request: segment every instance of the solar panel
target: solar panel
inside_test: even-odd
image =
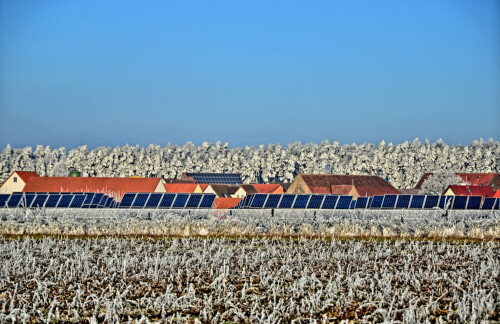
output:
[[[104,208],[106,204],[107,200],[109,197],[107,195],[103,195],[100,200],[98,204],[98,208]]]
[[[382,204],[382,208],[389,208],[393,209],[395,207],[396,201],[398,196],[396,195],[385,195]]]
[[[341,196],[338,198],[338,202],[335,208],[338,209],[349,209],[353,197],[351,196]]]
[[[31,205],[36,196],[36,193],[25,193],[22,198],[20,206],[23,207],[31,207]]]
[[[493,209],[497,210],[500,209],[500,198],[498,198],[497,197],[496,202]]]
[[[363,209],[367,207],[368,199],[369,201],[368,197],[358,197],[356,201],[355,209]]]
[[[55,208],[62,195],[60,194],[50,194],[46,201],[45,206],[47,208]]]
[[[146,203],[145,207],[148,208],[157,208],[158,205],[163,195],[164,194],[158,193],[151,193],[147,202]]]
[[[411,199],[411,195],[398,195],[397,203],[396,204],[396,208],[408,208]]]
[[[455,196],[453,204],[453,209],[465,209],[467,204],[468,196]]]
[[[338,195],[325,195],[325,197],[321,208],[324,209],[334,209],[336,204],[339,197]]]
[[[102,193],[95,193],[92,200],[90,204],[93,205],[98,205],[100,201],[104,194]]]
[[[93,200],[94,194],[95,193],[84,193],[84,194],[86,197],[82,205],[82,208],[90,208],[92,200]]]
[[[356,200],[351,200],[351,202],[349,208],[350,209],[355,209],[356,204]]]
[[[216,196],[215,194],[203,194],[203,196],[198,208],[212,208],[213,204],[215,200]]]
[[[83,204],[83,203],[87,196],[84,194],[75,194],[73,199],[69,207],[72,208],[81,208]]]
[[[383,202],[384,196],[374,196],[371,203],[370,208],[381,208]]]
[[[138,193],[136,196],[135,200],[133,202],[131,207],[134,208],[144,208],[145,205],[147,200],[148,200],[150,194],[148,193]]]
[[[428,209],[436,207],[439,205],[439,200],[440,196],[434,196],[428,195],[425,200],[424,207],[424,208]]]
[[[425,196],[423,195],[413,195],[410,204],[410,208],[415,209],[419,209],[423,208],[423,205],[425,200]]]
[[[265,202],[267,198],[268,194],[254,194],[253,197],[250,207],[251,208],[263,208]]]
[[[453,196],[441,196],[439,200],[439,208],[444,209],[446,209],[451,208],[453,201]]]
[[[199,183],[225,184],[242,184],[241,174],[237,173],[186,173],[186,177],[192,178]]]
[[[132,205],[133,201],[134,201],[137,194],[135,193],[126,193],[122,198],[119,204],[118,208],[130,208]]]
[[[277,208],[278,205],[282,196],[281,194],[270,194],[269,193],[268,198],[264,206],[264,208]]]
[[[294,203],[293,206],[294,210],[295,208],[299,209],[306,208],[307,205],[311,196],[312,195],[297,195]]]
[[[367,205],[367,208],[371,208],[372,203],[373,201],[373,197],[369,197]]]
[[[35,198],[31,206],[33,209],[33,207],[37,207],[39,208],[44,207],[46,201],[48,197],[48,194],[42,193],[38,193]]]
[[[480,207],[482,200],[482,196],[470,196],[468,200],[467,207],[467,209],[480,209]]]
[[[284,194],[280,202],[279,207],[280,208],[291,208],[295,199],[296,199],[296,195],[292,194]]]
[[[488,197],[486,197],[483,202],[481,209],[485,210],[489,210],[493,209],[495,202],[496,198]]]
[[[114,201],[115,200],[111,197],[107,197],[104,207],[106,208],[110,208],[112,204]]]
[[[11,208],[15,208],[18,207],[23,197],[23,194],[21,193],[14,193],[10,195],[10,199],[7,202],[7,207]]]
[[[65,194],[67,195],[62,195],[60,200],[59,201],[57,205],[58,208],[66,208],[70,206],[72,200],[74,199],[74,195],[70,194]]]
[[[0,207],[5,207],[8,200],[9,200],[10,196],[10,194],[0,194]]]
[[[201,200],[202,196],[202,194],[191,194],[187,202],[186,207],[187,208],[198,208],[198,206]]]
[[[177,194],[176,198],[173,203],[172,206],[172,208],[184,208],[189,197],[189,194]]]
[[[158,208],[171,208],[173,202],[176,196],[176,194],[168,193],[167,194],[163,194],[163,196],[158,206]]]
[[[323,195],[311,195],[307,208],[310,209],[318,209],[321,207],[323,200],[325,196]]]

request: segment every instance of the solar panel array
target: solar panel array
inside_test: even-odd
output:
[[[172,208],[177,209],[204,209],[211,208],[215,200],[216,196],[215,194],[198,194],[176,193],[126,193],[118,205],[117,208],[136,209],[168,209]]]
[[[0,207],[15,208],[113,208],[117,205],[113,198],[101,193],[48,193],[44,192],[32,193],[28,192],[26,193],[0,194]]]
[[[223,184],[242,184],[241,174],[237,173],[185,173],[186,177],[190,177],[199,183]]]
[[[311,194],[301,194],[297,195],[291,194],[255,194],[244,197],[235,208],[240,209],[340,209],[430,209],[438,208],[446,209],[467,209],[498,210],[500,206],[500,198],[483,198],[480,196],[450,196],[428,195],[391,195],[368,197],[358,197],[356,201],[352,196]]]

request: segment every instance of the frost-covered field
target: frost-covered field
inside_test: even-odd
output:
[[[98,236],[107,235],[183,237],[202,236],[297,236],[343,238],[361,237],[382,238],[410,238],[500,240],[500,211],[420,210],[337,210],[331,211],[319,210],[315,211],[279,210],[243,210],[223,211],[201,210],[99,210],[85,209],[63,210],[59,209],[43,210],[3,209],[0,213],[0,235],[47,235]]]
[[[436,322],[495,322],[500,320],[500,242],[468,243],[453,241],[297,239],[261,238],[172,238],[168,239],[98,238],[77,239],[53,238],[26,238],[0,239],[0,322],[102,322],[151,321],[174,322],[251,322],[255,323],[296,322],[328,322],[346,320],[366,322],[399,321],[409,323]]]

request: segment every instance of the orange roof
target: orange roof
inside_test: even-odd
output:
[[[160,178],[131,178],[109,177],[32,177],[23,190],[25,192],[102,192],[117,198],[121,198],[126,192],[155,192],[158,185],[161,180]]]
[[[281,186],[282,185],[276,184],[253,184],[253,186],[258,193],[283,193],[283,189],[281,187],[281,191],[279,190]],[[279,191],[281,192],[276,192]]]
[[[213,207],[215,209],[227,209],[232,208],[238,205],[238,204],[242,198],[216,198],[214,202]]]
[[[499,198],[500,198],[500,190],[497,190],[494,196],[492,197]]]
[[[17,174],[23,181],[24,183],[28,183],[28,180],[32,177],[39,177],[39,176],[36,172],[32,171],[13,171],[2,184],[6,182],[13,174]]]
[[[208,184],[198,184],[200,187],[203,193],[205,190],[209,185],[210,184]]]
[[[165,183],[164,186],[167,192],[172,193],[193,193],[197,187],[199,185],[195,183]]]

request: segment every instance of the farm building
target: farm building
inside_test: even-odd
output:
[[[488,186],[492,188],[496,191],[500,188],[500,173],[455,173],[462,178],[464,185],[477,186]],[[425,173],[420,179],[414,189],[421,189],[423,182],[430,176],[434,173]]]
[[[166,192],[171,193],[203,193],[203,192],[207,186],[208,185],[193,183],[165,183],[164,185]]]
[[[115,198],[119,201],[123,195],[128,192],[166,192],[163,182],[161,178],[131,178],[109,177],[32,177],[24,187],[22,191],[27,192],[89,192],[104,193]]]
[[[224,198],[236,198],[235,196],[236,192],[240,189],[240,186],[236,185],[220,184],[209,184],[203,192],[205,194],[216,194],[217,197]]]
[[[21,192],[24,188],[30,178],[35,177],[40,177],[36,172],[26,171],[13,171],[9,176],[0,186],[0,194],[10,194],[14,192]]]
[[[240,187],[233,196],[234,197],[242,198],[249,194],[262,193],[279,194],[283,194],[284,192],[283,187],[279,184],[248,184],[244,185],[240,185],[239,188]]]
[[[495,191],[491,187],[487,186],[475,186],[455,185],[451,185],[445,190],[444,195],[461,196],[481,196],[484,198],[488,197],[492,197],[495,195]]]
[[[299,174],[294,180],[286,192],[288,194],[329,194],[352,195],[355,199],[360,196],[370,196],[390,194],[399,194],[399,191],[379,176],[359,175],[337,175],[303,174]]]

